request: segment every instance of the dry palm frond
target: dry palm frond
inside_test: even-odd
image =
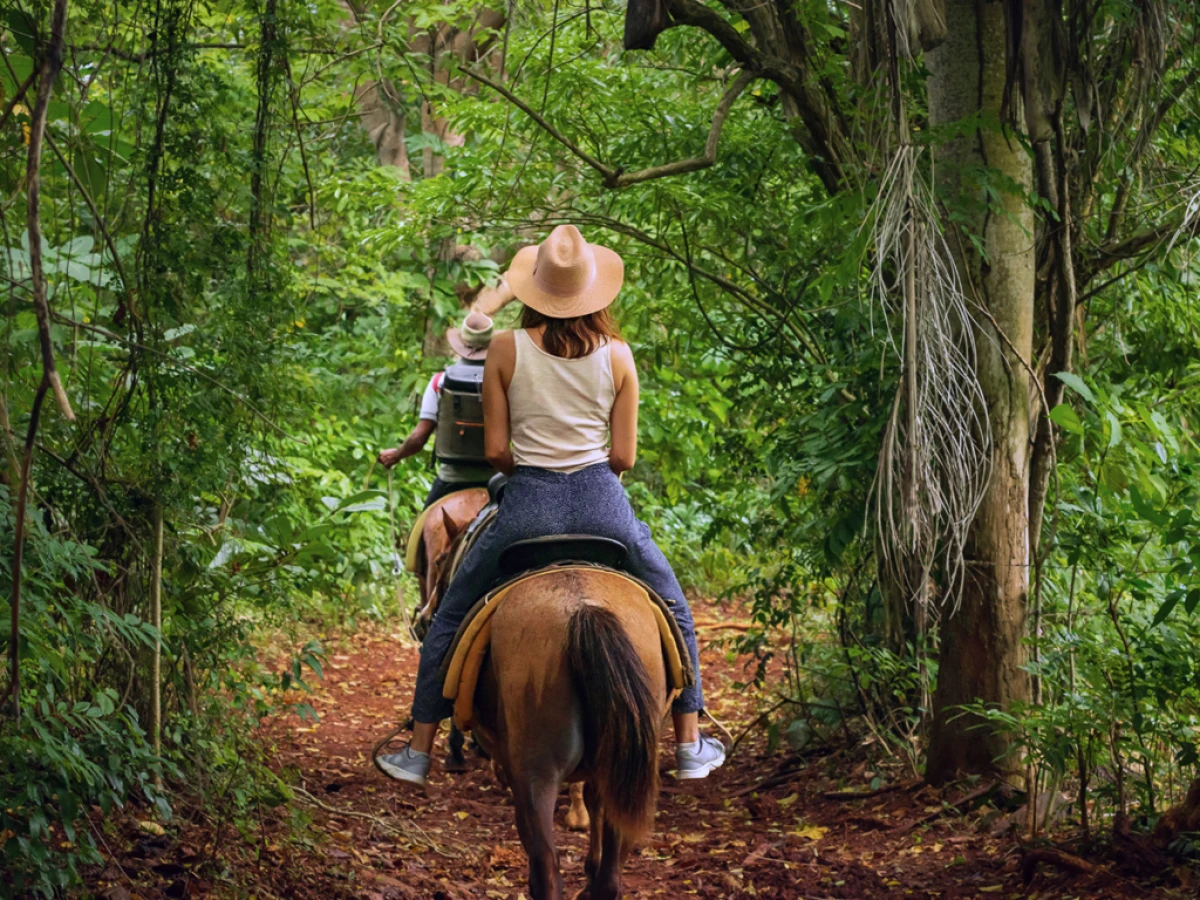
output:
[[[1173,233],[1165,251],[1169,254],[1181,240],[1186,241],[1200,231],[1200,183],[1193,182],[1184,189],[1189,198],[1179,225]]]
[[[990,477],[990,429],[983,392],[976,375],[976,351],[967,299],[939,218],[929,175],[919,167],[921,150],[906,142],[896,148],[869,218],[875,254],[871,276],[873,297],[884,309],[888,341],[902,361],[903,374],[884,436],[873,491],[876,538],[883,561],[916,608],[920,622],[930,614],[929,578],[940,560],[942,591],[949,609],[956,610],[964,572],[963,555],[969,527],[982,500]],[[891,323],[901,323],[898,338]]]

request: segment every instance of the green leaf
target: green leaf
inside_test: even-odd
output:
[[[12,7],[5,15],[11,33],[16,43],[30,59],[36,55],[36,48],[35,41],[38,29],[35,21],[29,14]],[[33,106],[27,102],[26,106]]]
[[[1057,378],[1089,402],[1095,403],[1095,397],[1091,390],[1083,381],[1080,377],[1070,372],[1063,371],[1054,374]]]
[[[353,504],[339,508],[336,512],[347,513],[352,513],[366,511],[377,511],[387,509],[387,501],[386,497],[379,497],[365,502]]]
[[[1104,416],[1110,427],[1108,446],[1110,448],[1117,446],[1122,441],[1122,427],[1116,416],[1112,411],[1106,410]]]
[[[1156,526],[1165,527],[1170,521],[1169,517],[1152,506],[1147,500],[1140,489],[1136,486],[1131,486],[1130,491],[1131,506],[1140,518]]]
[[[1152,620],[1151,627],[1155,627],[1165,620],[1184,596],[1183,589],[1176,589],[1171,592],[1161,606]]]
[[[353,512],[386,509],[387,504],[387,496],[385,492],[374,490],[366,490],[339,501],[339,505],[332,512]],[[324,502],[328,503],[329,498],[323,498]]]
[[[1200,604],[1200,588],[1193,588],[1187,592],[1186,599],[1183,604],[1185,611],[1190,615],[1194,613]]]
[[[1084,427],[1078,416],[1069,404],[1063,403],[1051,410],[1049,418],[1061,427],[1068,431],[1081,436],[1084,434]]]

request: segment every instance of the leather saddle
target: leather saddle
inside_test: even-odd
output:
[[[527,571],[566,562],[586,563],[619,570],[623,568],[628,552],[626,546],[618,540],[584,534],[565,534],[547,536],[519,541],[509,545],[500,555],[499,566],[503,575],[511,577]]]

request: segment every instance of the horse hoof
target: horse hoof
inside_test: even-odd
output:
[[[577,815],[573,810],[569,810],[565,820],[565,824],[569,830],[579,832],[587,831],[590,826],[590,820],[588,815],[585,811]],[[583,900],[589,900],[585,896]]]
[[[468,767],[464,759],[447,758],[443,764],[443,770],[448,773],[456,774],[466,772]]]

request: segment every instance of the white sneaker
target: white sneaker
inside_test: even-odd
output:
[[[400,752],[376,758],[374,762],[379,771],[391,778],[425,787],[431,763],[430,755],[406,747]]]
[[[720,741],[702,734],[696,742],[676,744],[676,780],[703,779],[724,763],[726,754],[724,746]]]

